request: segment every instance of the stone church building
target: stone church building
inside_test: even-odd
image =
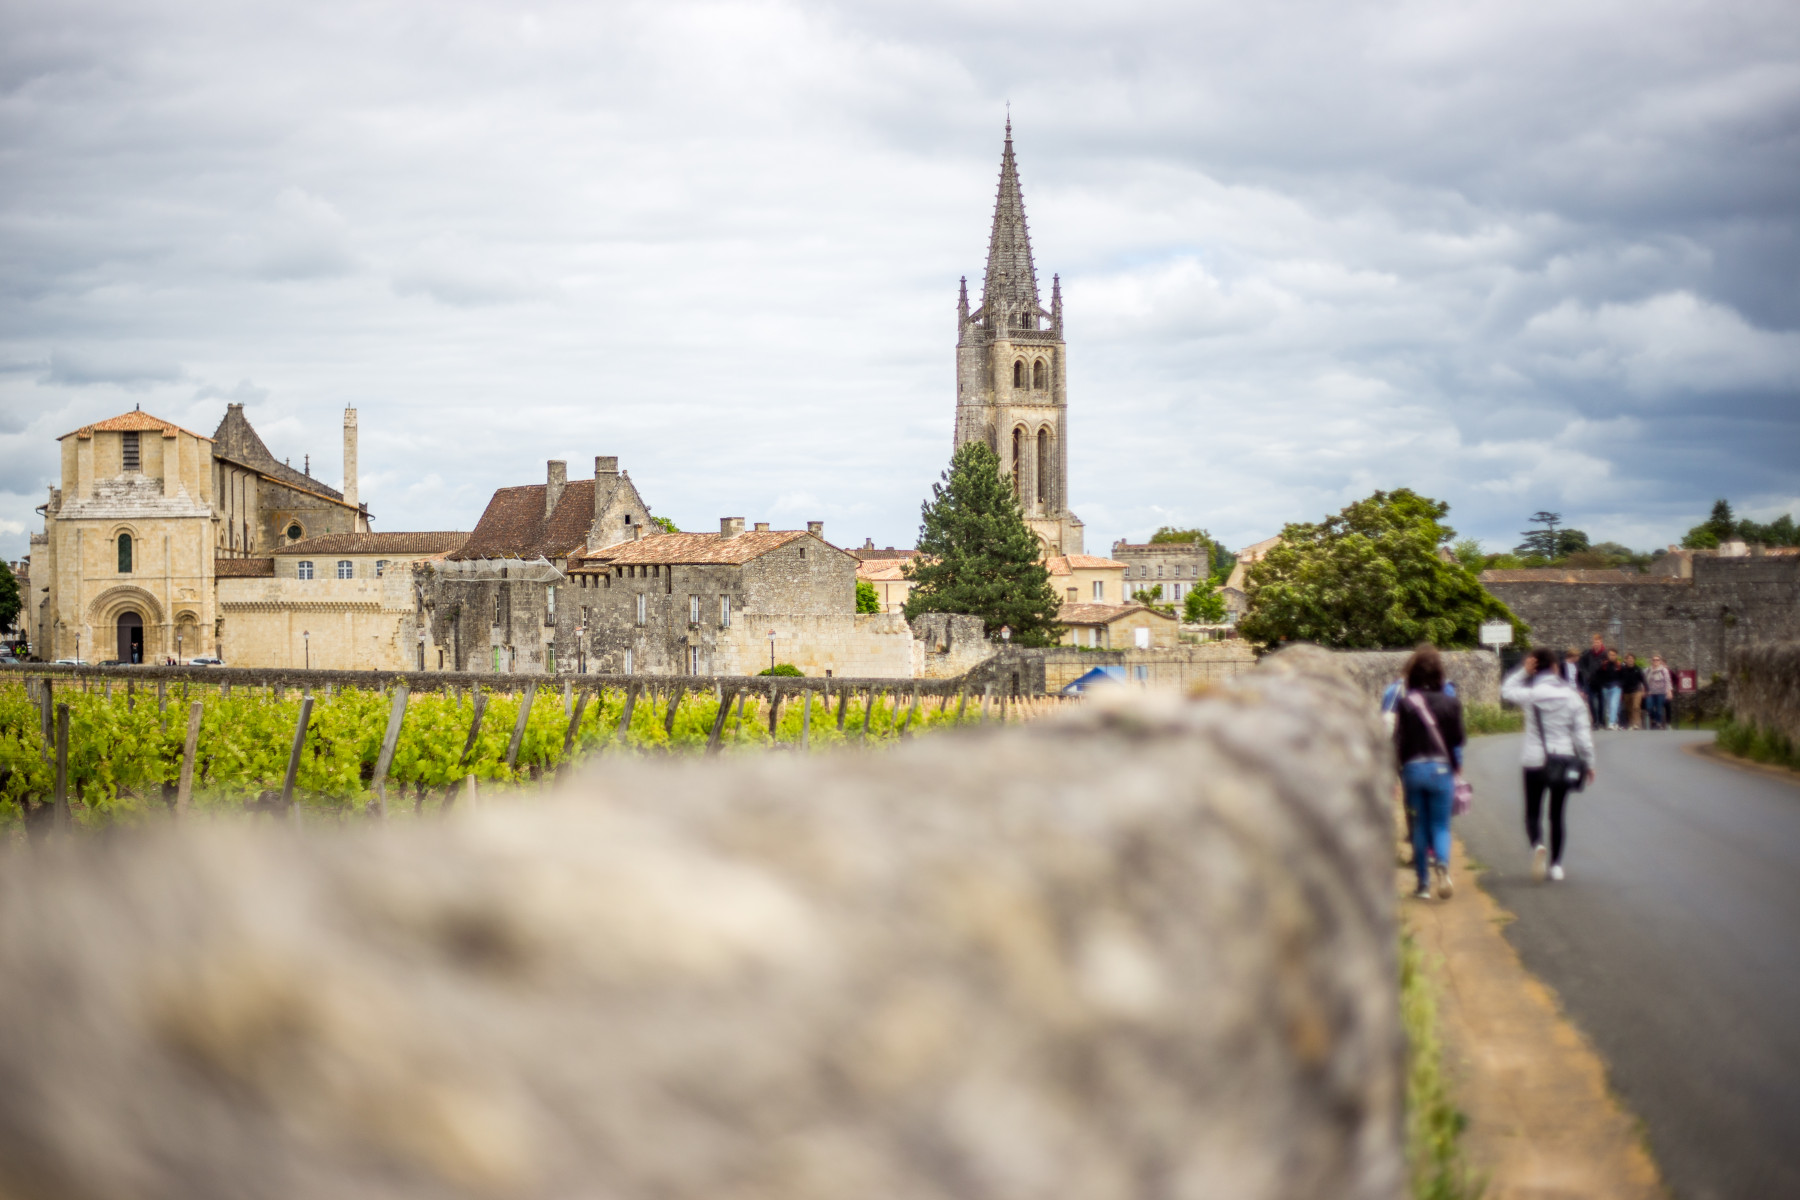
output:
[[[1007,125],[981,305],[971,312],[966,277],[960,286],[956,359],[957,400],[954,447],[983,440],[994,450],[1047,556],[1083,554],[1083,523],[1069,510],[1066,361],[1060,279],[1053,276],[1049,308],[1041,305],[1009,121]]]

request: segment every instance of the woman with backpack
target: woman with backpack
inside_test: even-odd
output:
[[[1526,830],[1533,857],[1532,872],[1536,881],[1564,880],[1565,810],[1567,795],[1595,779],[1593,726],[1586,700],[1558,672],[1556,652],[1542,647],[1535,649],[1502,684],[1501,697],[1524,712],[1525,722],[1522,750]],[[1548,846],[1543,838],[1542,819],[1546,793],[1549,799],[1550,836]]]
[[[1404,671],[1405,689],[1395,708],[1394,742],[1411,828],[1419,900],[1433,898],[1431,872],[1435,872],[1438,897],[1449,899],[1455,888],[1449,868],[1451,856],[1450,824],[1459,778],[1455,758],[1465,739],[1461,703],[1454,694],[1446,692],[1442,660],[1435,646],[1422,645],[1414,652]]]

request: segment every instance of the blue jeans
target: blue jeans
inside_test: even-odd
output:
[[[1658,694],[1649,694],[1646,699],[1647,709],[1647,724],[1652,729],[1662,729],[1667,727],[1668,721],[1668,698]]]
[[[1619,713],[1622,694],[1622,688],[1618,686],[1608,686],[1603,689],[1604,705],[1605,711],[1603,724],[1608,727],[1616,726],[1619,721]]]
[[[1401,772],[1405,804],[1412,819],[1412,838],[1416,871],[1421,889],[1429,885],[1429,857],[1433,856],[1448,869],[1451,857],[1450,825],[1454,790],[1454,776],[1450,765],[1439,762],[1415,761],[1402,765]]]

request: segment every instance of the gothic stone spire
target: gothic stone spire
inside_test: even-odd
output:
[[[997,198],[983,290],[983,315],[988,328],[1037,328],[1037,317],[1040,307],[1028,232],[1008,117]]]

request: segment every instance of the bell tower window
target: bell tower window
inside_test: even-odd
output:
[[[1046,363],[1041,359],[1036,361],[1033,370],[1032,386],[1034,390],[1044,390],[1048,385],[1048,373]]]
[[[1025,365],[1022,359],[1014,363],[1013,370],[1013,387],[1022,389],[1025,385]]]
[[[117,561],[119,574],[131,573],[133,569],[133,539],[129,533],[121,533],[118,538],[117,549]]]
[[[141,470],[140,446],[140,434],[134,430],[122,434],[122,470],[129,472],[137,472]]]

